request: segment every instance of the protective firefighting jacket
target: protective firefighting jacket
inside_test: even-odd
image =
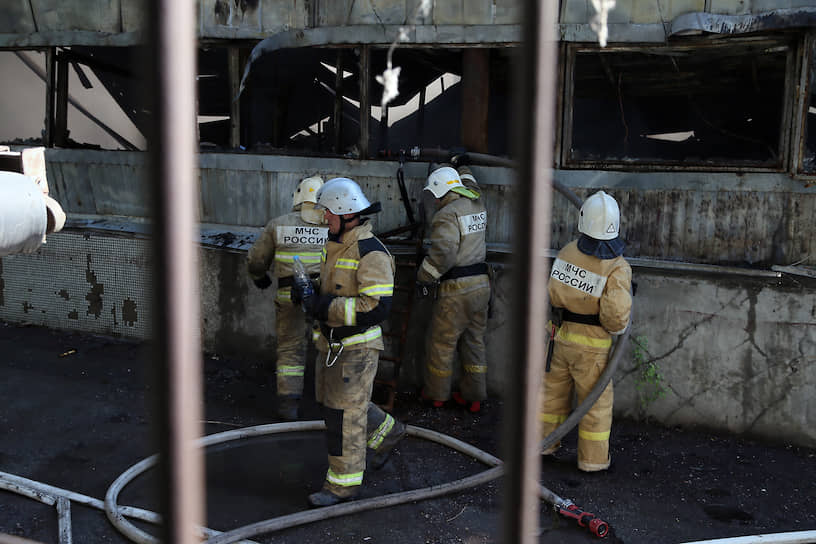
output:
[[[329,340],[333,343],[342,342],[343,350],[370,349],[384,350],[380,323],[388,317],[392,301],[394,285],[394,259],[382,243],[372,234],[370,223],[363,223],[344,233],[339,241],[330,236],[325,246],[321,264],[320,281],[321,308],[316,331],[316,347],[323,352],[329,351]]]
[[[419,282],[439,281],[439,300],[434,304],[429,331],[423,394],[436,401],[447,401],[451,392],[454,358],[458,351],[462,375],[459,385],[460,392],[467,401],[480,401],[486,398],[486,377],[487,369],[484,340],[490,295],[489,278],[487,274],[485,233],[486,229],[486,210],[471,190],[465,189],[465,196],[453,189],[442,197],[439,210],[433,216],[430,235],[431,246],[418,271],[417,278]]]
[[[284,301],[291,301],[291,280],[293,269],[294,257],[298,256],[309,274],[318,275],[320,268],[321,252],[327,238],[328,230],[326,226],[306,221],[303,216],[316,221],[316,214],[306,215],[313,210],[302,210],[289,213],[269,221],[257,240],[248,253],[247,264],[249,275],[253,280],[262,278],[272,266],[273,275],[278,278],[278,289],[275,300]]]
[[[486,254],[485,234],[487,223],[487,212],[479,200],[465,197],[451,190],[441,200],[439,209],[432,218],[430,240],[431,244],[428,254],[423,260],[417,275],[417,281],[422,282],[441,281],[440,295],[444,296],[453,286],[446,286],[445,280],[474,276],[484,274],[484,283],[488,282],[485,260]]]
[[[321,215],[311,203],[302,203],[300,209],[274,219],[270,221],[248,253],[247,262],[248,273],[253,280],[264,278],[270,266],[277,279],[277,290],[275,298],[276,368],[277,393],[280,398],[298,398],[302,395],[305,371],[305,358],[307,347],[307,325],[300,307],[291,302],[291,291],[294,257],[299,256],[306,269],[316,277],[319,271],[321,251],[328,232],[327,227],[320,225]]]
[[[589,350],[602,351],[611,348],[611,335],[622,334],[628,325],[632,306],[631,289],[631,267],[621,255],[612,259],[602,259],[585,254],[578,249],[577,242],[573,240],[559,252],[553,264],[548,285],[549,298],[553,307],[566,309],[569,313],[565,317],[555,337],[556,342],[577,344]]]
[[[595,386],[606,365],[611,342],[611,334],[622,334],[628,325],[632,306],[631,290],[631,268],[622,256],[604,259],[583,253],[578,247],[577,241],[573,241],[559,252],[553,264],[548,284],[549,297],[552,304],[562,315],[562,321],[555,334],[552,361],[544,376],[543,392],[539,416],[541,433],[545,437],[566,419],[571,409],[573,390],[580,404]],[[581,419],[578,430],[577,464],[581,471],[595,471],[608,469],[610,463],[609,444],[612,422],[613,386],[611,381],[590,409]],[[560,446],[557,442],[545,453],[551,453]]]

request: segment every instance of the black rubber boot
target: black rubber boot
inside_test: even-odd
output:
[[[320,491],[309,495],[308,500],[309,505],[314,508],[329,506],[356,499],[356,493],[352,495],[344,497],[336,495],[327,490],[323,489]]]
[[[374,452],[369,463],[372,469],[377,470],[383,467],[387,461],[394,447],[408,434],[404,424],[395,420],[395,424],[391,431],[383,440],[379,447]]]

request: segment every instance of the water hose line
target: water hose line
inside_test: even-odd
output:
[[[450,447],[491,467],[483,472],[454,481],[424,488],[344,503],[314,510],[309,510],[261,521],[213,536],[204,544],[230,544],[257,535],[276,531],[316,521],[369,510],[429,499],[471,488],[496,479],[503,475],[504,468],[501,460],[473,446],[452,437],[428,429],[406,425],[408,435],[428,440]],[[573,428],[595,403],[613,377],[622,356],[623,348],[629,337],[629,326],[615,343],[609,362],[590,393],[565,421],[542,441],[540,447],[544,449],[557,442]],[[133,466],[117,478],[107,491],[105,499],[105,511],[110,521],[124,534],[140,544],[156,544],[159,540],[132,525],[120,512],[117,502],[118,494],[132,479],[156,464],[156,456],[152,456]],[[263,435],[294,431],[326,430],[323,421],[306,421],[263,425],[228,431],[207,436],[196,441],[201,448],[229,441]],[[539,483],[539,493],[542,499],[551,504],[556,512],[576,506],[570,501],[563,499]],[[582,201],[573,192],[553,179],[554,187],[569,199],[579,209]],[[593,531],[598,536],[606,536],[609,527],[601,521],[603,532]],[[579,525],[584,526],[579,518]]]
[[[310,510],[266,520],[214,535],[210,533],[207,544],[225,544],[242,541],[252,536],[276,531],[316,521],[363,511],[434,498],[480,485],[501,477],[504,471],[502,461],[496,457],[458,439],[424,428],[408,425],[407,432],[411,436],[432,441],[451,448],[489,466],[488,470],[454,481],[419,489],[345,503],[315,510]],[[129,468],[113,482],[106,493],[104,504],[107,517],[116,528],[131,540],[140,544],[157,544],[160,540],[131,524],[120,511],[117,499],[122,489],[136,477],[155,466],[158,457],[154,454]],[[325,430],[323,421],[303,421],[262,425],[228,431],[207,436],[197,441],[197,446],[206,447],[230,441],[286,432],[314,431]],[[556,507],[565,507],[573,504],[539,484],[541,498]]]

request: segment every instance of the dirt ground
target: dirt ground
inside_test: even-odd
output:
[[[756,534],[816,530],[816,451],[783,444],[767,444],[737,437],[616,420],[612,440],[613,468],[607,473],[585,474],[575,468],[575,432],[568,435],[557,459],[542,462],[542,485],[610,523],[611,531],[605,542],[673,543]],[[145,383],[151,352],[146,344],[96,336],[0,323],[0,348],[3,354],[0,388],[0,471],[103,500],[110,484],[129,467],[154,453],[149,422],[150,387]],[[326,468],[325,443],[321,432],[297,432],[226,443],[206,449],[208,527],[223,531],[305,509],[307,495],[320,487]],[[255,542],[340,543],[492,543],[501,541],[502,480],[496,480],[468,490],[439,498],[335,518],[253,537]],[[274,382],[267,363],[204,355],[206,434],[275,422]],[[485,470],[485,465],[437,444],[409,436],[381,471],[367,471],[364,498],[440,484]],[[497,399],[488,400],[478,416],[453,406],[434,410],[419,403],[413,389],[399,392],[394,414],[405,422],[453,436],[498,457],[502,457],[502,402]],[[59,541],[56,509],[14,493],[0,490],[0,532],[48,543]],[[131,542],[114,528],[101,510],[71,503],[73,543]],[[545,502],[541,504],[541,543],[578,543],[599,541],[572,520],[556,516]],[[150,472],[125,487],[118,503],[156,511]],[[302,419],[319,419],[312,400],[304,401]],[[139,528],[156,533],[155,527],[137,521]]]

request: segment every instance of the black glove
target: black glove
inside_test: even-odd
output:
[[[298,304],[304,303],[309,296],[313,296],[316,292],[315,285],[310,279],[302,280],[295,276],[293,278],[293,283],[291,289],[291,298],[293,303]]]
[[[257,279],[253,279],[254,284],[260,289],[265,289],[269,287],[272,283],[272,282],[268,274],[266,274],[261,278]]]
[[[309,317],[314,318],[317,311],[317,307],[319,303],[320,296],[313,292],[306,295],[300,302],[303,310],[305,314]]]
[[[335,297],[328,295],[320,295],[316,293],[312,293],[302,301],[302,308],[307,316],[320,321],[328,321],[328,313],[330,304]]]

